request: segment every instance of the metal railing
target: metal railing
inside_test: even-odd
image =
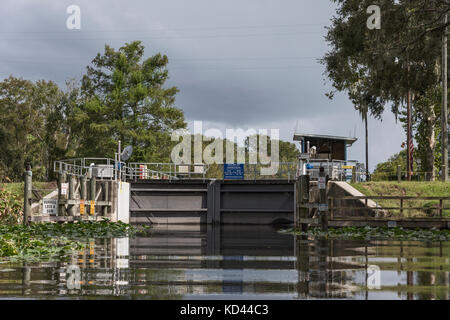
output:
[[[53,168],[54,172],[62,173],[80,177],[84,176],[91,177],[93,176],[101,180],[117,180],[119,179],[123,181],[130,180],[134,181],[143,179],[168,180],[176,180],[186,178],[190,179],[197,178],[205,178],[209,166],[204,164],[183,165],[179,165],[168,163],[127,163],[108,158],[75,158],[55,161]]]
[[[119,168],[126,164],[123,162],[118,162],[112,159],[108,158],[75,158],[73,159],[69,159],[54,161],[54,172],[70,174],[78,177],[85,176],[90,176],[94,175],[102,179],[110,179],[118,177]]]
[[[356,160],[335,160],[321,159],[311,158],[309,159],[304,159],[300,161],[300,165],[305,165],[305,170],[307,175],[309,175],[311,179],[316,180],[318,179],[320,167],[323,167],[330,180],[346,181],[350,181],[354,180],[358,183],[367,179],[365,169],[363,165]]]
[[[94,177],[101,180],[120,180],[124,181],[128,180],[132,181],[143,180],[163,180],[204,179],[208,178],[217,179],[223,179],[223,164],[212,165],[204,164],[145,163],[135,162],[128,163],[108,158],[76,158],[72,159],[59,160],[54,162],[54,172],[63,173],[81,177],[81,176]],[[351,180],[362,181],[366,174],[364,170],[357,161],[352,160],[346,161],[319,159],[311,159],[308,161],[300,162],[300,165],[307,165],[306,172],[313,180],[317,178],[320,167],[324,167],[330,179],[344,181]],[[266,165],[258,164],[244,164],[244,180],[265,180],[270,179],[289,180],[296,180],[301,170],[298,162],[280,162]],[[263,174],[262,169],[271,167],[277,169],[274,174]],[[214,167],[215,170],[208,171]]]
[[[131,174],[128,176],[131,180],[148,179],[177,180],[182,179],[205,179],[210,165],[204,164],[185,164],[163,163],[129,163],[128,166]]]
[[[437,196],[433,197],[419,196],[350,196],[328,197],[329,205],[329,210],[332,217],[334,212],[342,210],[365,211],[366,217],[369,211],[388,211],[394,214],[399,214],[403,216],[405,211],[410,212],[424,214],[428,217],[439,218],[443,218],[444,214],[447,216],[450,212],[450,207],[445,207],[445,201],[450,202],[450,197],[441,197]],[[358,200],[363,202],[365,206],[350,206],[345,204],[346,200]],[[369,200],[372,200],[376,205],[375,207],[367,205]],[[416,202],[422,202],[421,205],[417,205]],[[344,201],[344,205],[342,205],[340,201]],[[399,206],[394,205],[398,201]],[[336,205],[336,199],[338,202]]]

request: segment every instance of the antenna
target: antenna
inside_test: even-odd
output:
[[[133,149],[131,145],[130,145],[126,147],[125,147],[122,154],[121,155],[121,160],[126,161],[130,158],[133,151]]]

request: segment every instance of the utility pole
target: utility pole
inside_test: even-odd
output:
[[[408,83],[407,100],[407,181],[411,181],[412,153],[411,155],[412,151],[411,144],[412,146],[411,135],[411,97],[409,85]],[[410,68],[409,65],[409,61],[408,64],[408,79],[409,77],[409,72]],[[409,78],[408,81],[409,83]]]
[[[366,181],[368,181],[370,180],[369,171],[369,167],[368,144],[368,111],[366,108],[365,113],[365,149],[366,167]]]
[[[447,27],[445,27],[443,31],[442,42],[443,47],[442,50],[442,86],[443,90],[442,99],[441,126],[442,124],[441,133],[441,140],[442,162],[441,173],[442,171],[442,181],[448,181],[448,122],[448,103],[447,72]],[[447,25],[448,17],[447,12],[444,17],[444,25]]]

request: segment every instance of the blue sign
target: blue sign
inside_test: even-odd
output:
[[[225,163],[224,166],[223,179],[226,180],[243,180],[244,178],[244,164]]]

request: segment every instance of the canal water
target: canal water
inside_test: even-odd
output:
[[[87,242],[87,248],[59,261],[32,263],[0,261],[0,298],[18,298],[151,299],[449,299],[450,242],[382,241],[326,240],[307,239],[279,232],[280,228],[269,226],[166,226],[154,226],[147,235],[133,238],[103,239]]]

